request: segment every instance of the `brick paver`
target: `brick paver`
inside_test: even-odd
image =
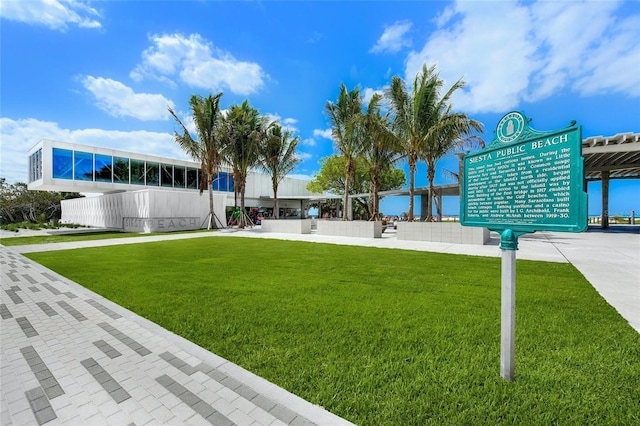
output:
[[[75,425],[98,424],[139,425],[152,424],[275,425],[337,425],[350,423],[277,387],[229,362],[149,322],[12,251],[0,245],[1,287],[1,377],[0,422],[3,426],[29,424],[62,424]]]

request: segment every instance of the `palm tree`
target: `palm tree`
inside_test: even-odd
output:
[[[294,137],[292,132],[288,130],[283,130],[281,126],[273,121],[266,129],[258,147],[259,153],[259,163],[261,168],[270,175],[271,179],[274,196],[274,203],[273,208],[275,220],[279,218],[278,199],[277,195],[279,182],[299,164],[301,160],[296,154],[296,148],[299,142],[299,137]]]
[[[408,220],[412,222],[414,215],[415,173],[417,163],[420,153],[424,151],[425,138],[429,130],[433,108],[437,101],[438,92],[442,84],[435,73],[435,65],[429,68],[424,65],[422,71],[415,79],[410,93],[404,81],[398,76],[393,77],[389,88],[385,94],[388,99],[393,119],[393,128],[401,142],[401,150],[403,157],[407,159],[409,167],[409,203]]]
[[[355,88],[349,92],[343,82],[340,88],[340,92],[336,104],[328,100],[325,106],[325,110],[330,120],[332,127],[332,136],[336,144],[337,148],[345,159],[345,184],[343,206],[343,220],[349,220],[348,202],[349,196],[350,180],[355,170],[355,160],[360,154],[362,150],[361,138],[358,131],[358,125],[359,117],[362,113],[362,101],[359,89]]]
[[[371,184],[371,192],[372,198],[371,203],[370,220],[374,221],[379,219],[379,194],[382,174],[392,168],[400,159],[398,138],[390,129],[388,120],[389,114],[381,115],[381,108],[382,96],[375,93],[368,104],[366,113],[362,115],[362,134],[364,151],[362,156],[366,163],[369,173],[369,177]]]
[[[482,132],[483,128],[482,123],[467,117],[466,113],[455,113],[451,112],[451,106],[448,102],[449,95],[454,91],[456,86],[463,87],[464,83],[459,80],[442,99],[438,104],[437,110],[438,112],[434,118],[434,123],[426,140],[422,157],[427,162],[427,175],[429,186],[430,201],[427,206],[426,220],[430,222],[433,218],[432,202],[431,201],[436,194],[434,182],[437,161],[455,149],[460,148],[464,145],[471,142],[476,142],[481,146],[483,143],[482,139],[477,136],[472,135],[472,132]]]
[[[245,212],[245,194],[247,175],[250,169],[258,165],[258,145],[260,132],[267,122],[266,118],[260,116],[259,112],[245,100],[240,106],[234,105],[227,112],[221,134],[224,142],[224,159],[233,168],[236,195],[240,194],[240,214],[237,227],[244,228],[250,221]]]
[[[462,147],[465,143],[472,141],[483,141],[478,137],[471,134],[475,132],[482,132],[483,124],[470,118],[464,113],[453,113],[451,99],[456,90],[464,88],[466,84],[461,78],[455,82],[441,98],[440,91],[444,83],[435,71],[435,66],[427,70],[426,65],[423,65],[423,74],[428,72],[433,80],[432,93],[429,97],[429,101],[434,104],[424,107],[429,112],[423,116],[424,121],[422,124],[424,131],[419,157],[427,163],[427,176],[429,184],[430,201],[427,206],[426,220],[431,221],[433,217],[432,202],[435,192],[434,181],[436,169],[436,162],[456,148]]]
[[[220,141],[218,132],[221,121],[219,102],[224,93],[220,92],[216,95],[210,95],[206,98],[198,95],[193,95],[189,102],[194,122],[197,139],[193,139],[189,131],[170,106],[168,110],[182,129],[182,135],[174,130],[174,139],[180,146],[193,160],[201,163],[200,195],[207,186],[209,194],[209,218],[208,229],[217,227],[216,221],[224,226],[216,216],[214,211],[212,183],[214,178],[218,173],[222,159]]]

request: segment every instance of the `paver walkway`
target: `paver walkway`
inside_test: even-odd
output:
[[[199,425],[337,425],[350,423],[171,333],[0,245],[1,287],[1,381],[0,422],[3,426],[36,424],[95,425],[109,424],[116,425],[176,424]]]

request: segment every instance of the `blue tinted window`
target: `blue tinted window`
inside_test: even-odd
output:
[[[174,166],[174,187],[179,188],[185,188],[185,168],[181,166]]]
[[[146,185],[151,186],[159,186],[159,163],[153,162],[146,162]]]
[[[145,185],[145,164],[143,160],[139,160],[131,159],[130,163],[131,171],[131,184],[141,185]]]
[[[85,152],[78,151],[74,151],[74,179],[76,180],[93,181],[93,154]]]
[[[160,165],[161,173],[161,186],[166,187],[172,187],[173,185],[173,166],[169,164],[162,164]]]
[[[120,183],[129,184],[129,159],[121,157],[114,157],[114,162],[113,177],[115,183]]]
[[[219,175],[219,185],[220,191],[227,191],[228,181],[228,174],[225,172],[220,172]]]
[[[52,172],[53,178],[66,179],[73,179],[73,152],[70,150],[55,148],[53,148],[53,159],[52,164],[53,168]]]
[[[112,157],[108,155],[99,154],[95,154],[95,180],[99,182],[112,182]]]

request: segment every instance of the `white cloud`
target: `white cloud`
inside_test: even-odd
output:
[[[309,160],[309,159],[313,158],[313,154],[305,152],[297,151],[296,152],[296,157],[303,161]]]
[[[408,21],[396,21],[393,25],[386,27],[383,33],[374,46],[370,50],[371,53],[379,53],[384,52],[395,53],[406,47],[411,47],[411,40],[406,37],[406,33],[411,29],[412,23]]]
[[[69,23],[82,28],[101,28],[101,23],[95,18],[100,18],[100,15],[96,9],[92,8],[85,3],[71,0],[45,0],[13,1],[9,0],[0,2],[0,17],[6,19],[30,24],[43,25],[55,30],[67,30]]]
[[[127,132],[98,129],[78,129],[74,130],[61,128],[54,122],[41,121],[33,118],[15,120],[4,116],[0,120],[0,138],[2,142],[0,149],[0,175],[12,183],[19,181],[27,182],[27,152],[42,139],[49,139],[138,153],[153,155],[164,157],[189,160],[174,141],[170,133],[143,131],[131,131]]]
[[[236,94],[245,95],[256,93],[264,86],[264,79],[268,77],[257,63],[240,61],[224,50],[217,48],[210,42],[197,34],[192,34],[187,37],[181,34],[166,34],[162,35],[152,35],[148,38],[154,44],[142,53],[142,62],[129,74],[136,82],[146,78],[156,79],[174,85],[173,79],[177,77],[183,82],[190,86],[215,91],[228,90]]]
[[[295,133],[299,132],[299,129],[295,125],[298,120],[293,118],[283,118],[279,115],[275,113],[268,113],[264,115],[270,120],[268,121],[275,121],[279,123],[283,128]]]
[[[316,142],[315,139],[311,138],[305,138],[307,139],[302,139],[300,143],[301,143],[301,145],[312,147],[316,146]]]
[[[332,130],[330,129],[320,130],[322,129],[314,129],[313,132],[313,136],[317,136],[328,139],[332,140]]]
[[[83,86],[92,93],[96,97],[98,107],[113,116],[128,116],[143,120],[165,120],[169,118],[168,107],[174,108],[174,103],[170,100],[159,94],[136,93],[129,87],[120,82],[110,79],[99,77],[87,76],[82,81]]]
[[[376,89],[370,88],[366,88],[362,91],[363,103],[366,108],[373,97],[374,93],[379,95],[382,96],[381,102],[381,106],[383,110],[388,110],[389,108],[387,101],[384,95],[385,90],[387,90],[389,86],[387,85]]]
[[[440,28],[433,33],[421,50],[410,52],[406,60],[405,78],[412,82],[424,63],[435,64],[447,88],[461,77],[467,82],[467,88],[457,92],[453,99],[456,108],[472,113],[503,112],[515,108],[524,101],[531,102],[543,99],[563,90],[571,90],[583,95],[610,92],[631,96],[640,96],[640,75],[637,71],[640,60],[640,15],[627,16],[623,19],[616,18],[615,13],[620,3],[594,1],[554,2],[540,1],[535,3],[491,2],[491,9],[481,2],[460,1],[447,8],[436,20]]]

